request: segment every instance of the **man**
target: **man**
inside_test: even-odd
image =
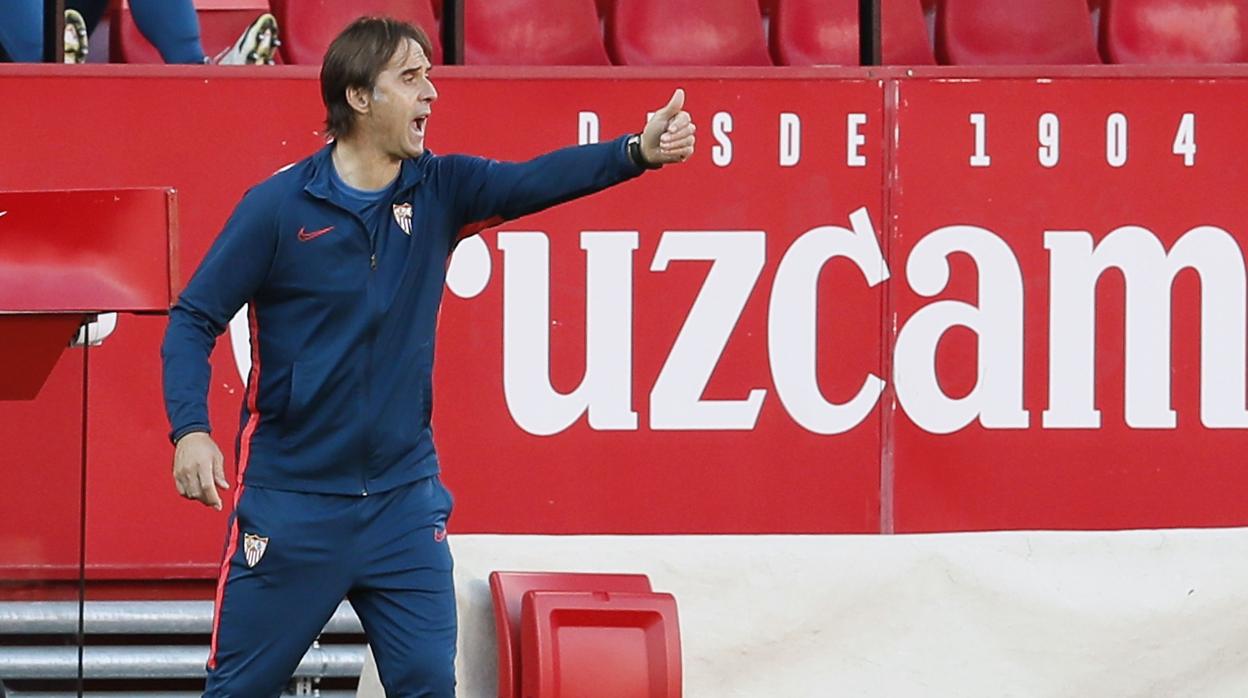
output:
[[[278,695],[312,641],[343,597],[349,597],[364,625],[388,696],[453,696],[456,623],[451,558],[444,535],[453,500],[442,485],[430,430],[434,333],[448,256],[457,241],[486,227],[603,189],[665,164],[683,162],[693,154],[695,132],[679,89],[640,133],[608,142],[560,150],[522,164],[427,153],[423,145],[437,93],[430,81],[430,42],[421,30],[392,19],[364,18],[347,27],[328,49],[320,76],[331,144],[248,191],[173,308],[162,351],[165,400],[176,448],[172,473],[179,494],[221,510],[218,488],[228,489],[221,454],[209,432],[205,397],[210,376],[209,353],[240,306],[248,303],[253,355],[236,446],[238,470],[234,509],[218,586],[206,696],[260,697]]]

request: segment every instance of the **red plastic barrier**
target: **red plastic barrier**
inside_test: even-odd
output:
[[[607,698],[630,698],[636,696],[659,698],[680,698],[682,691],[681,645],[676,602],[672,594],[651,592],[643,593],[531,591],[522,598],[522,616],[523,697],[528,698],[554,698],[591,695]]]
[[[645,593],[651,591],[650,579],[644,574],[619,574],[552,572],[517,572],[495,571],[489,575],[489,580],[494,612],[498,660],[499,698],[520,698],[522,693],[521,660],[521,646],[522,602],[529,591],[619,592]]]

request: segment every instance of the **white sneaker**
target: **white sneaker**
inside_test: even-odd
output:
[[[242,34],[232,47],[226,49],[216,56],[212,62],[221,65],[273,65],[277,49],[280,45],[278,38],[278,23],[272,14],[266,13],[259,16]]]
[[[73,9],[67,9],[64,14],[65,18],[64,33],[64,64],[80,64],[86,62],[88,51],[88,36],[87,29],[84,19],[80,13]]]

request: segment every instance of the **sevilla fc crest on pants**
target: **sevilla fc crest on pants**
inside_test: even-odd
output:
[[[396,221],[405,234],[411,236],[412,220],[412,205],[408,203],[393,205],[393,213]]]
[[[256,566],[263,556],[266,550],[269,538],[260,536],[255,534],[247,533],[244,537],[244,549],[246,561],[249,568]]]

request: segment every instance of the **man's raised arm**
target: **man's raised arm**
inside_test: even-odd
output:
[[[463,156],[451,156],[447,158],[457,170],[457,206],[464,224],[459,237],[477,232],[482,228],[525,215],[596,192],[639,175],[645,170],[687,161],[694,152],[696,128],[687,112],[683,111],[685,91],[677,89],[668,104],[653,114],[641,133],[597,144],[563,148],[522,163],[510,163]]]

